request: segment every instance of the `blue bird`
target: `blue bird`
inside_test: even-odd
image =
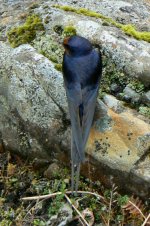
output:
[[[63,58],[63,72],[64,84],[66,91],[67,98],[70,116],[71,122],[72,131],[71,146],[71,155],[72,167],[71,186],[72,192],[78,190],[78,186],[80,171],[80,164],[85,161],[85,148],[88,138],[92,124],[94,114],[95,110],[96,102],[102,71],[102,60],[100,52],[93,48],[91,43],[85,38],[76,35],[64,39],[63,43],[65,50]]]

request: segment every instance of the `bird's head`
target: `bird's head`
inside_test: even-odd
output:
[[[91,44],[87,39],[80,36],[74,35],[76,36],[73,36],[65,38],[63,43],[66,53],[70,55],[76,56],[85,55],[89,53],[92,49],[92,45]]]

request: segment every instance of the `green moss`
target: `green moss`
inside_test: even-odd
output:
[[[12,28],[11,30],[7,32],[7,34],[8,40],[12,47],[16,47],[22,44],[29,43],[36,37],[36,32],[39,31],[44,30],[44,25],[43,27],[42,20],[36,15],[30,15],[32,16],[28,16],[24,24],[20,26]]]
[[[144,93],[144,88],[145,90],[144,84],[143,84],[138,80],[135,78],[136,79],[132,80],[128,86],[137,92],[137,93],[142,94]]]
[[[57,57],[55,56],[51,56],[49,57],[50,61],[51,61],[55,63],[58,63]]]
[[[55,64],[55,69],[61,72],[62,72],[62,64]]]
[[[137,39],[139,40],[143,40],[149,42],[150,42],[150,32],[141,32],[137,31],[135,27],[133,25],[129,24],[127,25],[123,25],[121,26],[121,30],[123,31],[128,35],[132,36]]]
[[[149,118],[150,118],[150,108],[148,107],[142,106],[140,107],[139,108],[139,113]]]
[[[130,83],[130,78],[123,73],[123,71],[119,71],[115,64],[113,63],[111,59],[110,59],[105,56],[103,56],[103,74],[101,83],[100,96],[101,98],[105,93],[109,93],[112,94],[111,91],[111,85],[113,84],[117,84],[119,87],[119,92],[122,92],[126,85]]]
[[[53,55],[49,55],[46,51],[41,50],[41,51],[38,52],[47,58],[51,61],[55,63],[58,63],[57,57]]]
[[[72,26],[66,26],[65,28],[64,26],[63,35],[65,37],[76,35],[76,29]]]
[[[116,96],[118,100],[119,99],[125,101],[129,105],[127,106],[137,110],[141,112],[140,113],[148,117],[149,117],[150,111],[146,106],[140,106],[141,104],[141,100],[137,101],[139,102],[134,102],[134,100],[132,100],[128,101],[124,96],[125,96],[124,89],[127,86],[131,88],[137,93],[141,95],[148,91],[146,87],[145,87],[143,83],[142,83],[136,78],[128,76],[122,71],[118,70],[118,69],[111,59],[105,56],[103,56],[103,74],[101,82],[101,87],[99,91],[99,97],[102,98],[103,98],[106,93],[109,94]],[[112,88],[116,86],[116,90]]]
[[[76,12],[78,10],[74,8],[66,5],[67,6],[54,5],[53,6],[53,7],[61,9],[65,10],[63,11]]]
[[[103,15],[99,13],[97,13],[93,11],[83,8],[78,9],[68,6],[54,5],[54,7],[61,9],[65,11],[74,12],[78,14],[82,14],[83,15],[92,17],[99,18],[112,25],[116,26],[116,27],[121,29],[124,33],[137,39],[138,40],[143,40],[149,42],[150,42],[150,32],[141,32],[136,30],[136,29],[133,25],[129,24],[125,25],[118,23],[112,19]]]

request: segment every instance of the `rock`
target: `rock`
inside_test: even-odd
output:
[[[58,226],[66,226],[69,221],[70,223],[71,218],[72,220],[73,215],[73,211],[70,205],[68,204],[64,204],[62,208],[60,210],[61,216],[63,216],[63,219],[61,219],[61,223],[58,224]]]
[[[51,179],[55,178],[57,173],[58,173],[59,169],[59,167],[56,163],[52,163],[44,173],[44,176],[49,179]]]
[[[142,103],[146,104],[149,108],[150,106],[150,91],[147,92],[143,94],[141,99]]]
[[[149,8],[148,4],[143,1],[138,0],[128,1],[109,1],[101,0],[101,7],[99,7],[99,0],[94,1],[94,4],[91,0],[74,3],[74,0],[54,0],[50,3],[45,1],[38,0],[36,8],[32,8],[32,13],[36,13],[42,17],[44,22],[46,17],[50,18],[44,25],[46,29],[46,33],[54,35],[54,27],[56,26],[63,27],[68,25],[75,26],[78,34],[90,39],[92,42],[97,44],[101,46],[103,51],[117,66],[119,70],[123,70],[127,76],[131,77],[135,77],[142,81],[143,84],[148,87],[150,84],[150,63],[150,44],[144,41],[140,41],[126,35],[120,30],[114,26],[106,24],[110,26],[102,26],[106,23],[103,20],[72,13],[57,9],[52,6],[55,4],[66,5],[66,4],[76,8],[86,8],[100,13],[124,24],[132,24],[141,29],[142,24],[149,24],[150,17]],[[20,0],[10,2],[6,0],[5,4],[2,0],[0,1],[1,5],[0,12],[5,12],[5,16],[3,13],[2,18],[0,25],[2,28],[5,27],[2,31],[2,36],[6,36],[6,31],[11,27],[24,21],[21,16],[24,12],[24,8],[29,9],[31,2],[29,1],[25,1],[20,4]],[[16,5],[21,6],[16,9]]]
[[[144,197],[149,195],[150,183],[147,179],[147,173],[142,173],[142,169],[139,180],[138,174],[134,175],[134,167],[143,157],[148,155],[148,150],[150,146],[150,126],[140,119],[134,115],[134,111],[128,110],[122,112],[118,114],[113,111],[109,109],[107,113],[112,120],[111,127],[107,128],[103,131],[98,130],[97,124],[92,128],[91,132],[87,147],[87,152],[90,157],[88,161],[91,166],[90,171],[90,175],[94,181],[101,177],[100,181],[106,185],[110,184],[111,186],[111,181],[118,185],[120,190],[132,190],[138,195]],[[83,173],[88,176],[89,174],[88,169],[86,164],[84,164],[83,169]],[[142,185],[142,192],[141,194],[141,183]],[[134,180],[131,179],[134,177]],[[126,181],[125,183],[122,181]]]
[[[56,142],[63,132],[64,125],[64,121],[67,121],[67,106],[63,84],[62,75],[54,69],[54,65],[46,58],[36,52],[35,49],[28,45],[23,45],[13,50],[2,43],[0,43],[1,49],[0,57],[1,61],[1,73],[0,82],[2,89],[1,88],[0,104],[1,102],[0,129],[2,132],[2,138],[6,147],[18,152],[25,156],[29,154],[34,157],[48,158],[48,152],[51,153],[51,149],[57,149],[58,142]],[[43,152],[43,147],[47,151]]]
[[[150,155],[147,155],[146,158],[142,159],[136,164],[133,170],[133,173],[137,175],[138,175],[138,177],[142,178],[143,176],[144,173],[145,181],[147,181],[149,184],[150,180],[150,173],[149,175],[150,169],[150,165],[149,163],[150,159]]]
[[[76,29],[78,34],[89,39],[94,43],[100,45],[102,50],[104,54],[114,62],[118,69],[124,71],[125,74],[131,78],[136,78],[140,80],[146,86],[150,86],[150,63],[149,65],[150,59],[150,44],[146,42],[142,41],[140,42],[137,40],[122,33],[118,28],[114,27],[107,26],[103,26],[103,21],[99,19],[95,21],[95,20],[88,17],[84,17],[80,15],[76,14],[70,14],[65,12],[61,10],[57,10],[57,15],[52,17],[55,22],[55,25],[58,24],[62,26],[67,26],[71,23]]]
[[[49,161],[45,159],[44,159],[40,158],[42,159],[36,158],[34,158],[34,161],[32,163],[33,169],[36,170],[41,171],[39,170],[43,171],[44,168],[48,166],[46,165],[49,165],[50,161]]]
[[[120,90],[120,86],[118,84],[114,83],[112,85],[111,83],[110,89],[113,94],[117,94]]]
[[[57,214],[57,215],[52,216],[50,219],[47,223],[49,224],[47,225],[56,226],[54,225],[62,226],[66,226],[68,222],[69,223],[72,220],[73,216],[73,211],[70,205],[66,203],[63,203],[63,205],[59,210]]]
[[[136,26],[140,26],[140,24],[145,22],[145,19],[147,22],[150,16],[149,9],[149,8],[145,2],[143,1],[141,2],[140,0],[136,1],[137,0],[121,1],[114,1],[116,0],[108,1],[102,0],[100,3],[99,0],[96,0],[93,2],[90,0],[79,2],[77,0],[75,4],[74,1],[75,0],[54,0],[55,4],[68,5],[75,7],[87,8],[103,14],[104,15],[113,18],[114,20],[122,22],[124,24],[135,24]],[[139,6],[140,3],[140,8]]]
[[[123,102],[120,101],[115,98],[114,96],[106,94],[103,98],[105,104],[114,111],[118,113],[120,113],[125,109],[123,105]]]
[[[132,188],[133,192],[137,193],[136,192],[136,187],[134,187],[135,182],[140,190],[141,196],[144,197],[145,195],[145,189],[149,190],[150,188],[149,186],[150,182],[150,173],[149,175],[150,169],[150,156],[149,154],[143,158],[136,163],[131,172]],[[143,182],[143,175],[144,177],[144,184]],[[149,135],[150,137],[150,134]]]
[[[112,119],[108,114],[108,109],[106,105],[101,101],[99,99],[97,109],[96,108],[95,120],[95,126],[96,130],[101,131],[99,132],[104,132],[108,130],[111,130],[112,128],[113,123]]]
[[[140,99],[140,95],[137,93],[131,88],[127,86],[126,86],[124,90],[123,89],[124,97],[123,95],[124,100],[125,100],[134,104],[137,103],[139,103]]]
[[[29,45],[23,45],[15,49],[10,48],[4,44],[0,43],[1,50],[0,54],[1,74],[0,80],[1,88],[0,104],[1,102],[0,128],[3,142],[6,148],[24,156],[40,158],[49,160],[57,159],[67,165],[69,163],[66,150],[70,152],[70,124],[68,123],[69,117],[67,111],[67,105],[65,95],[65,91],[63,87],[63,81],[61,73],[55,70],[53,64],[46,58],[36,52],[34,48]],[[130,175],[134,165],[143,156],[150,145],[150,137],[145,135],[150,132],[150,125],[135,116],[133,111],[127,108],[120,110],[121,103],[112,96],[106,95],[104,99],[108,107],[101,101],[98,100],[94,123],[87,146],[87,153],[91,156],[90,163],[93,170],[97,170],[92,174],[96,177],[92,179],[99,179],[109,186],[109,175],[113,176],[116,184],[122,189],[125,189],[121,179],[126,178],[126,190],[134,190],[131,186]],[[51,177],[55,166],[51,165],[45,176]],[[148,195],[147,187],[143,186],[144,194]],[[88,176],[88,168],[82,172]],[[141,190],[135,185],[138,195]],[[144,184],[145,179],[144,174],[142,179]],[[83,169],[87,167],[86,163]],[[107,180],[103,179],[107,176]],[[135,175],[136,179],[139,176]],[[117,171],[117,178],[115,176]]]

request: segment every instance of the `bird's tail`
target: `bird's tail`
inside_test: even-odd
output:
[[[83,163],[84,159],[83,157],[81,160],[81,157],[78,152],[75,142],[72,139],[71,150],[71,157],[72,161],[71,165],[72,163],[71,172],[72,170],[71,175],[71,187],[72,193],[77,192],[79,183],[80,171],[80,166],[82,161]]]

